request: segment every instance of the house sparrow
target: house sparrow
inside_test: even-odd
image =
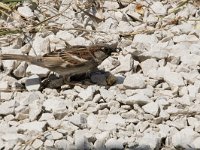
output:
[[[116,51],[116,46],[100,45],[94,45],[90,46],[70,46],[64,50],[56,50],[46,54],[42,56],[30,56],[26,55],[10,54],[0,54],[0,60],[16,60],[29,62],[32,64],[46,68],[63,76],[64,77],[69,77],[78,74],[86,73],[95,70],[100,63],[106,58],[111,55],[112,52]]]

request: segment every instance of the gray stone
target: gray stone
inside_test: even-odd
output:
[[[173,146],[182,148],[186,149],[190,149],[191,145],[192,147],[192,142],[198,137],[200,136],[199,133],[198,133],[192,130],[194,129],[191,129],[193,128],[187,127],[185,128],[180,131],[179,131],[173,135],[172,136],[172,142]]]
[[[28,77],[26,81],[25,82],[25,86],[28,91],[38,91],[40,89],[41,85],[41,81],[39,77],[40,76],[35,75],[31,75],[33,76]]]
[[[125,78],[124,83],[123,83],[126,88],[137,89],[137,88],[142,89],[140,88],[145,88],[146,84],[145,83],[145,79],[143,75],[141,74],[132,74],[134,75],[130,75]]]
[[[146,113],[153,114],[151,115],[157,116],[159,112],[159,105],[155,102],[151,102],[143,106],[142,107]]]

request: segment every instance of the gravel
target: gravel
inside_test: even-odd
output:
[[[0,149],[96,149],[100,150],[123,149],[156,149],[200,149],[200,93],[200,77],[199,73],[200,57],[200,33],[199,12],[200,3],[196,0],[184,1],[181,5],[179,0],[168,1],[140,0],[133,2],[124,1],[120,3],[113,1],[95,1],[83,0],[56,1],[49,0],[39,2],[24,1],[15,6],[16,12],[0,14],[0,28],[7,30],[14,29],[23,29],[24,34],[20,33],[0,36],[0,54],[20,54],[36,56],[41,56],[53,50],[63,49],[68,45],[83,45],[87,46],[95,43],[118,44],[119,51],[104,60],[98,67],[100,71],[94,72],[86,79],[80,75],[82,83],[73,85],[64,85],[63,79],[60,79],[58,74],[49,71],[48,69],[32,65],[26,62],[21,62],[13,60],[4,60],[0,62]],[[109,81],[112,73],[115,77]]]

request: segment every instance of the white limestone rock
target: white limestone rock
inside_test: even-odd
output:
[[[129,105],[137,104],[141,106],[147,104],[151,102],[150,98],[146,96],[146,95],[142,93],[137,93],[139,94],[136,94],[132,96],[131,96],[126,99],[125,100],[124,102]]]
[[[83,90],[77,95],[85,101],[91,101],[93,98],[94,94],[96,90],[96,87],[94,86],[90,86],[85,90]]]
[[[29,53],[29,55],[34,56],[43,56],[45,54],[50,52],[50,41],[49,37],[44,38],[44,35],[41,33],[36,33],[35,37],[33,41],[32,48]]]
[[[57,112],[61,111],[66,110],[67,102],[62,99],[57,97],[52,97],[54,98],[50,98],[44,101],[43,105],[45,109],[45,110],[50,111]]]
[[[186,149],[190,149],[192,146],[193,148],[192,143],[193,141],[200,136],[199,133],[198,133],[194,131],[193,130],[191,127],[187,127],[185,128],[180,131],[179,131],[173,135],[172,136],[172,142],[173,146],[178,147],[184,148]]]
[[[60,133],[56,131],[51,131],[49,135],[46,136],[47,139],[52,140],[58,140],[63,138],[63,134]]]
[[[161,143],[161,139],[157,134],[151,133],[145,133],[143,137],[139,140],[139,145],[149,145],[151,149],[155,149],[156,150],[160,149]]]
[[[66,140],[66,139],[62,139],[60,140],[56,140],[54,146],[55,144],[55,148],[58,149],[69,149],[69,143],[70,145],[69,141]]]
[[[172,88],[176,86],[184,86],[185,85],[183,79],[181,75],[175,72],[166,72],[164,75],[164,79]]]
[[[40,77],[47,77],[48,73],[49,75],[50,70],[49,69],[34,65],[29,65],[26,70],[26,74],[30,76],[31,75],[38,75]]]
[[[33,103],[29,104],[29,109],[30,107],[29,112],[29,119],[32,121],[36,120],[39,115],[41,114],[42,110],[42,105],[40,101],[34,101]]]
[[[125,125],[125,120],[118,114],[108,114],[107,119],[106,117],[106,122],[112,124],[118,124]]]
[[[39,132],[43,132],[46,125],[46,122],[42,122],[35,121],[31,122],[23,123],[18,126],[18,130],[24,130],[22,131],[26,130]]]
[[[154,59],[148,59],[142,62],[141,63],[141,67],[144,74],[144,75],[148,75],[150,70],[155,69],[159,68],[158,67],[158,62]]]
[[[92,113],[93,114],[89,114],[87,118],[87,126],[91,128],[96,128],[98,126],[99,120],[97,116]]]
[[[124,149],[123,142],[121,140],[113,138],[109,139],[108,139],[105,144],[106,148],[109,150],[113,149],[117,149],[121,150]]]
[[[27,6],[21,6],[23,7],[18,7],[18,9],[17,9],[19,14],[24,17],[26,18],[30,18],[34,16],[34,15],[31,9]]]
[[[27,64],[24,60],[23,62],[21,62],[19,66],[13,71],[13,74],[17,77],[24,77],[26,74],[26,69],[28,65]]]
[[[37,139],[33,141],[35,142],[32,143],[32,147],[35,149],[39,149],[43,144],[43,141],[39,140],[41,139]]]
[[[112,73],[117,74],[115,73],[123,72],[127,72],[131,70],[132,68],[133,70],[133,62],[134,62],[131,54],[128,54],[124,56],[120,55],[118,59],[119,59],[120,65],[113,70]]]
[[[165,15],[167,13],[167,9],[165,7],[161,2],[157,1],[158,2],[153,2],[153,4],[149,7],[158,15]]]
[[[79,127],[83,127],[86,126],[87,122],[87,116],[84,114],[76,114],[74,115],[69,117],[69,121],[75,125]]]
[[[87,129],[83,130],[79,130],[75,131],[74,135],[75,141],[75,145],[77,148],[78,149],[90,149],[91,147],[89,142],[85,135],[88,131]]]
[[[142,107],[146,113],[153,114],[151,115],[157,116],[159,112],[159,105],[155,102],[151,102],[143,106]]]
[[[133,74],[128,76],[127,76],[124,81],[124,83],[123,83],[126,88],[135,89],[139,88],[140,89],[145,88],[146,85],[144,76],[141,74]]]
[[[10,100],[12,101],[7,101],[0,104],[0,115],[8,115],[14,113],[15,109],[15,107],[16,107],[20,104],[17,104],[15,100]]]

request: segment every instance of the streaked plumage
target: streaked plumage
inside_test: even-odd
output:
[[[26,61],[38,66],[44,67],[63,76],[69,76],[77,74],[85,73],[93,70],[106,58],[113,52],[116,51],[116,47],[111,46],[97,45],[93,45],[91,46],[69,46],[71,47],[64,49],[66,50],[57,50],[44,55],[45,56],[30,56],[26,55],[8,54],[0,54],[0,59],[3,60],[13,60]]]

